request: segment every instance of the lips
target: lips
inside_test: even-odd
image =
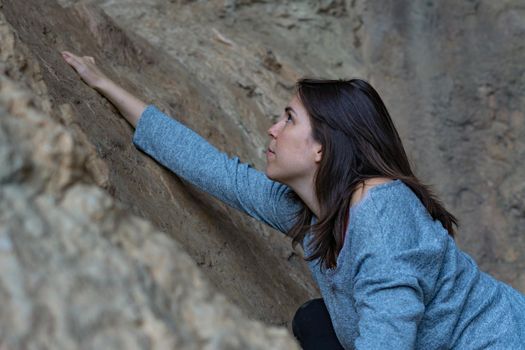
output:
[[[275,154],[274,150],[273,152],[269,147],[267,150],[267,153],[271,153]]]

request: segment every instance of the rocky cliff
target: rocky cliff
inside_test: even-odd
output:
[[[450,211],[460,219],[457,243],[479,263],[481,269],[525,292],[525,92],[525,45],[525,9],[519,1],[418,2],[406,1],[194,1],[0,0],[0,333],[0,348],[162,348],[193,349],[298,348],[290,332],[290,322],[298,306],[319,293],[302,259],[302,251],[291,249],[289,239],[189,185],[132,146],[133,129],[105,98],[82,82],[60,56],[60,50],[92,56],[107,75],[131,92],[188,125],[220,149],[263,170],[266,131],[288,101],[294,81],[302,76],[367,78],[380,91],[399,130],[417,175],[432,186]]]

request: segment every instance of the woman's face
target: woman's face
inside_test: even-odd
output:
[[[288,105],[283,112],[280,119],[267,130],[270,137],[269,146],[266,153],[267,158],[266,175],[271,179],[289,185],[298,184],[303,180],[307,180],[311,181],[321,159],[321,145],[313,139],[310,120],[305,109],[296,95],[290,101]]]

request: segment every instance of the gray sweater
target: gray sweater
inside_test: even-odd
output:
[[[469,255],[460,250],[439,221],[433,219],[412,190],[399,179],[372,187],[357,204],[350,208],[350,217],[343,247],[337,259],[337,267],[333,269],[320,268],[318,259],[308,263],[314,279],[318,284],[331,318],[337,337],[345,349],[525,349],[525,296],[506,284],[481,271]],[[293,224],[293,216],[304,204],[291,198],[289,186],[271,180],[263,173],[240,161],[238,157],[229,157],[190,129],[163,113],[153,105],[148,105],[138,121],[133,138],[134,145],[187,181],[234,207],[286,234]],[[312,237],[309,232],[302,243],[306,255],[311,252],[308,245]]]

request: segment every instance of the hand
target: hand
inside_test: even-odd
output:
[[[103,82],[110,80],[105,74],[101,72],[95,64],[94,58],[90,56],[86,56],[80,57],[73,54],[67,51],[61,51],[62,55],[66,62],[71,65],[85,82],[92,88],[100,88]]]

